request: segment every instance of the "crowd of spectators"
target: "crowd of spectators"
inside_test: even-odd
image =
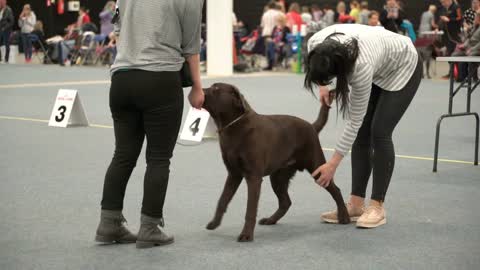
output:
[[[42,21],[38,20],[30,4],[25,4],[16,23],[14,13],[7,3],[7,0],[0,0],[0,46],[4,47],[4,56],[0,51],[0,62],[9,62],[10,54],[10,46],[12,43],[18,45],[20,51],[24,53],[25,59],[25,63],[31,63],[34,52],[43,52],[41,62],[46,63],[56,63],[62,65],[69,65],[83,63],[100,63],[108,65],[112,64],[116,55],[116,46],[115,36],[113,33],[114,27],[111,21],[115,13],[115,1],[108,1],[102,11],[98,15],[100,22],[100,30],[92,21],[88,8],[84,7],[79,8],[77,19],[65,27],[64,34],[46,38]],[[14,32],[16,24],[19,30]]]
[[[334,24],[353,23],[382,27],[391,31],[409,36],[419,46],[425,47],[425,39],[430,49],[427,53],[448,55],[467,56],[480,55],[480,0],[471,0],[471,6],[462,9],[456,0],[439,0],[437,5],[432,5],[421,15],[418,31],[414,30],[413,26],[405,12],[406,2],[399,0],[386,0],[382,9],[378,10],[370,9],[368,1],[340,1],[334,6],[327,4],[322,5],[320,0],[310,6],[302,6],[298,3],[282,0],[272,0],[265,7],[261,20],[260,28],[254,31],[262,43],[261,52],[267,57],[266,71],[282,65],[288,67],[288,60],[294,53],[294,45],[288,37],[300,31],[305,26],[315,26],[316,31]],[[92,21],[88,8],[81,7],[76,20],[66,27],[65,35],[45,38],[42,21],[38,20],[30,5],[26,3],[16,21],[12,10],[7,4],[7,0],[0,0],[0,45],[4,46],[4,55],[0,54],[0,61],[9,61],[10,43],[14,39],[24,53],[26,63],[30,63],[34,51],[44,50],[47,55],[44,60],[62,65],[68,65],[89,62],[112,64],[116,54],[115,38],[111,21],[115,13],[115,1],[108,1],[98,16],[100,23],[99,29]],[[242,21],[238,20],[234,14],[233,24],[236,35],[240,36],[236,41],[237,52],[241,55],[241,49],[248,41],[249,34]],[[20,31],[13,32],[15,24]]]

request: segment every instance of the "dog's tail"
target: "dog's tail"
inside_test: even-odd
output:
[[[328,106],[322,105],[319,112],[318,116],[314,123],[312,124],[314,128],[317,133],[321,133],[320,132],[326,124],[328,120],[329,113],[330,107]],[[330,100],[334,101],[333,100],[335,97],[335,90],[332,90],[329,92],[330,96]]]

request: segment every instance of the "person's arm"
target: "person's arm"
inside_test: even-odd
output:
[[[358,132],[363,122],[367,110],[372,87],[373,73],[373,67],[369,64],[356,65],[357,67],[350,82],[351,87],[350,96],[350,103],[348,108],[349,114],[343,133],[337,143],[334,154],[328,162],[318,168],[312,175],[315,177],[321,172],[321,175],[317,182],[321,186],[326,187],[329,185],[334,175],[344,156],[346,156],[351,148],[356,138]]]
[[[189,100],[193,108],[201,109],[204,99],[204,95],[200,78],[200,61],[201,39],[201,27],[203,0],[199,1],[194,1],[194,3],[189,3],[185,5],[185,9],[182,21],[182,48],[183,54],[189,64],[189,66],[193,84],[192,89],[189,95]]]
[[[36,23],[36,15],[32,12],[30,16],[28,18],[27,16],[26,23],[27,24],[32,27],[34,27]]]
[[[23,28],[24,24],[25,24],[25,20],[21,17],[19,17],[18,22],[18,24],[19,28]]]
[[[15,22],[15,19],[12,10],[9,8],[5,11],[7,14],[4,13],[4,16],[6,16],[6,20],[7,22],[5,28],[6,29],[10,29],[14,26]]]
[[[120,42],[119,41],[121,26],[121,18],[123,14],[120,13],[120,7],[124,6],[123,5],[123,0],[117,0],[114,17],[112,18],[112,22],[114,26],[114,30],[113,32],[115,36],[116,42]]]

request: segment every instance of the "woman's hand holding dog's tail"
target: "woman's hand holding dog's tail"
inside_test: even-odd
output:
[[[320,86],[319,93],[319,95],[322,106],[325,106],[330,107],[332,102],[332,100],[330,96],[330,92],[328,87],[326,86]]]

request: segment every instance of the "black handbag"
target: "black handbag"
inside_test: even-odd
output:
[[[193,83],[190,71],[189,65],[187,61],[185,61],[180,71],[180,74],[182,86],[183,88],[192,87],[193,85]]]

